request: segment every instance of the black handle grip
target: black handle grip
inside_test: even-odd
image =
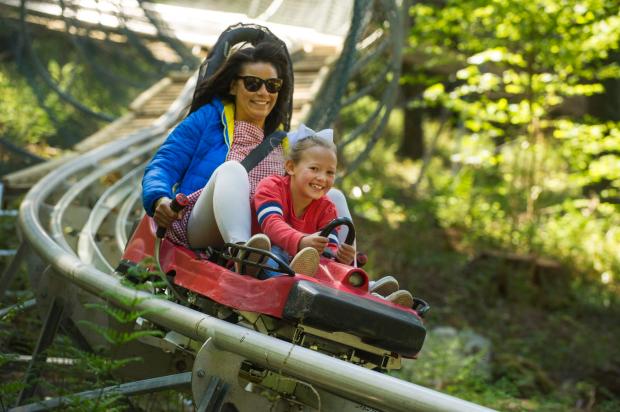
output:
[[[170,208],[175,212],[179,212],[185,208],[189,203],[188,199],[183,193],[178,193],[175,197],[170,204]],[[158,227],[155,235],[159,238],[163,238],[166,232],[166,228],[162,227]]]
[[[353,241],[355,240],[355,229],[352,221],[348,217],[339,217],[333,220],[326,226],[320,231],[319,236],[328,237],[331,232],[338,226],[345,225],[350,229],[344,242],[349,245],[353,245]]]

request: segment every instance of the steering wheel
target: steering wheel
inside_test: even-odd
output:
[[[352,246],[354,242],[355,238],[355,229],[353,223],[351,219],[347,217],[338,217],[329,223],[319,232],[319,236],[328,237],[335,228],[339,226],[343,225],[347,226],[349,230],[346,238],[344,243]],[[335,255],[330,250],[326,248],[323,253],[323,256],[333,259],[335,259]]]

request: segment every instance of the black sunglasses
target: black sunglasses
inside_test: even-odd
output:
[[[245,89],[251,92],[257,92],[265,83],[266,90],[270,93],[274,94],[279,92],[283,84],[283,80],[278,78],[262,79],[258,77],[252,76],[238,76],[238,79],[242,79]]]

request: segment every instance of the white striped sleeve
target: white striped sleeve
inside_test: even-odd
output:
[[[279,203],[275,202],[266,202],[260,206],[257,210],[257,218],[259,225],[263,226],[263,223],[267,217],[275,214],[283,216],[282,207]]]

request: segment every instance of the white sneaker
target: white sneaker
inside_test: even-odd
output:
[[[308,276],[314,276],[318,268],[320,256],[317,250],[311,247],[306,247],[297,253],[292,260],[290,264],[291,269],[296,273],[301,274]]]
[[[406,307],[411,308],[413,304],[413,296],[409,291],[405,290],[398,290],[386,296],[383,296],[375,292],[371,292],[371,295],[391,302]]]
[[[399,305],[406,307],[411,308],[413,304],[413,297],[411,293],[406,290],[402,289],[397,291],[396,291],[385,297],[385,299]]]
[[[384,297],[385,297],[399,290],[399,284],[397,280],[392,276],[385,276],[377,280],[369,282],[369,293],[376,293]]]
[[[245,246],[266,251],[271,251],[271,246],[270,239],[264,234],[260,233],[252,236],[245,244]],[[255,277],[259,274],[260,268],[250,264],[243,264],[239,262],[235,262],[235,270],[240,274],[242,269],[245,269],[245,274]],[[244,260],[256,263],[264,256],[259,254],[240,249],[238,255],[238,257]]]

